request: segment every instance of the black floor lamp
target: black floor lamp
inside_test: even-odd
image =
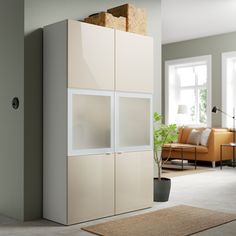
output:
[[[223,111],[219,108],[215,106],[212,108],[212,112],[215,113],[217,113],[219,111],[227,116],[232,118],[233,120],[233,143],[230,144],[235,145],[236,145],[235,140],[235,108],[233,108],[233,116],[230,115]]]
[[[235,145],[236,147],[235,138],[235,108],[233,108],[233,116],[230,115],[220,109],[215,106],[212,108],[212,112],[215,113],[217,113],[219,111],[225,115],[232,118],[233,120],[233,142],[229,144],[229,145],[233,147],[233,163],[232,161],[231,166],[235,167]],[[222,164],[221,167],[222,169]]]

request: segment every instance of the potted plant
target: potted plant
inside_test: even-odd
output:
[[[161,158],[162,149],[165,144],[169,144],[177,140],[178,136],[178,133],[176,124],[172,124],[166,125],[162,123],[162,116],[155,112],[153,116],[154,122],[153,138],[154,154],[154,159],[157,165],[158,169],[158,178],[154,178],[154,201],[165,202],[163,201],[168,201],[169,197],[170,190],[171,184],[171,180],[167,178],[163,178],[161,177],[162,169],[162,156]],[[171,148],[170,151],[171,153]],[[170,152],[169,155],[170,157]]]

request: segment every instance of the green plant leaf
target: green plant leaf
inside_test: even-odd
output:
[[[161,123],[163,118],[162,115],[161,115],[156,112],[154,112],[153,117],[153,123],[154,121],[153,130],[153,141],[154,155],[154,159],[158,166],[159,172],[160,174],[161,170],[161,159],[158,158],[158,153],[162,148],[165,144],[168,144],[173,142],[177,140],[178,136],[177,124],[169,124],[169,125]]]

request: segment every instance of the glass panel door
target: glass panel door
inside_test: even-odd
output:
[[[116,151],[127,151],[148,150],[152,150],[152,95],[148,94],[124,93],[116,93],[116,145]]]
[[[87,155],[94,154],[109,153],[113,151],[113,115],[114,111],[113,110],[114,105],[113,96],[114,98],[113,92],[108,92],[91,90],[69,89],[68,92],[68,156],[81,155]]]

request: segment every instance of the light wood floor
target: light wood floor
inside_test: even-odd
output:
[[[180,176],[172,178],[172,186],[170,200],[165,203],[155,203],[153,208],[113,217],[71,226],[62,226],[49,221],[43,220],[21,223],[3,216],[0,216],[0,236],[66,236],[86,236],[93,235],[81,230],[81,227],[88,225],[104,222],[110,220],[129,216],[173,206],[183,204],[227,212],[236,213],[236,206],[235,202],[236,190],[236,168],[225,167],[222,171],[215,169],[213,171],[209,171],[196,174]],[[198,236],[231,236],[235,235],[236,229],[236,222],[232,222],[194,235]]]

